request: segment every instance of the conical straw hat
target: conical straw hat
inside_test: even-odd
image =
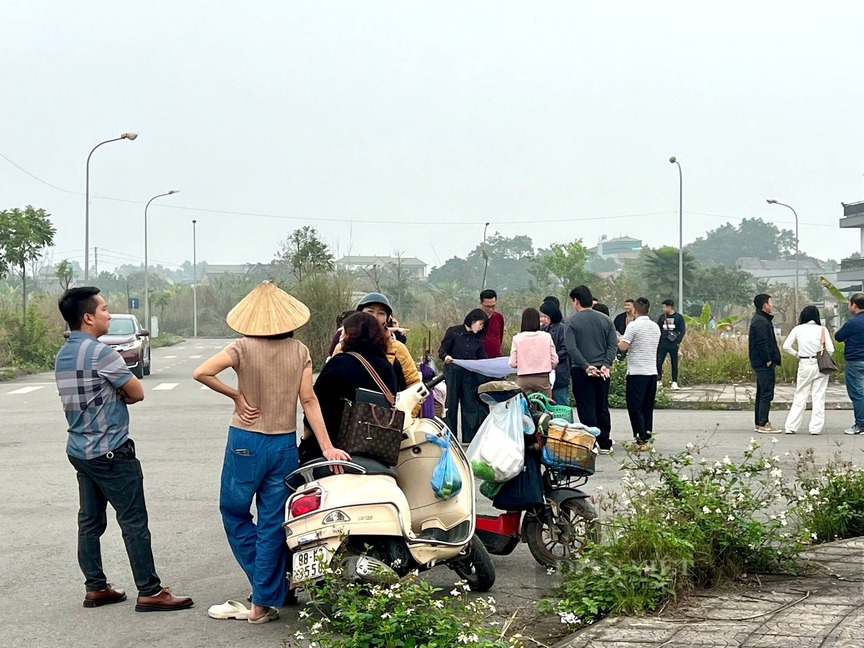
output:
[[[228,326],[242,335],[253,336],[266,336],[277,335],[296,330],[308,322],[310,318],[310,309],[305,305],[267,280],[257,286],[228,313],[226,320]]]

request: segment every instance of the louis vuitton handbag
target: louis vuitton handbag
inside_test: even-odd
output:
[[[367,390],[359,390],[354,402],[345,402],[338,438],[338,446],[352,456],[356,454],[376,460],[390,466],[397,465],[402,438],[404,423],[404,412],[394,409],[395,398],[367,360],[357,353],[348,353],[361,362],[380,389],[389,406],[386,407],[364,398],[361,393]]]
[[[831,355],[826,351],[825,342],[826,329],[823,325],[821,333],[821,346],[820,350],[817,354],[817,363],[820,373],[825,374],[830,374],[837,371],[838,369]]]

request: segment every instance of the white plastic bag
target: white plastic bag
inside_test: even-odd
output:
[[[470,444],[466,454],[475,476],[485,481],[501,482],[508,481],[520,473],[524,465],[523,412],[522,401],[525,397],[520,394],[504,402],[490,405],[490,412]]]

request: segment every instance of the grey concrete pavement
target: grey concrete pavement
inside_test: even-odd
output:
[[[558,644],[557,648],[617,648],[621,647],[680,648],[691,646],[773,648],[792,646],[807,648],[860,648],[864,643],[864,537],[827,544],[815,548],[806,555],[813,562],[813,573],[803,578],[768,577],[746,585],[729,585],[706,592],[696,592],[671,613],[647,618],[620,617],[607,619],[578,633]]]
[[[741,383],[737,384],[711,384],[687,386],[675,391],[667,390],[674,409],[697,409],[709,407],[734,410],[748,409],[752,410],[756,391],[755,383]],[[826,391],[826,409],[852,410],[852,407],[844,384],[831,380]],[[795,384],[776,384],[772,409],[779,410],[790,409],[795,390]]]
[[[143,466],[157,568],[165,584],[196,599],[196,607],[183,612],[135,614],[133,601],[95,609],[82,609],[83,581],[75,557],[77,494],[74,471],[65,456],[65,424],[51,373],[0,383],[0,507],[0,577],[11,609],[0,617],[0,645],[34,648],[62,646],[280,646],[282,638],[298,628],[297,609],[284,608],[282,620],[261,626],[211,620],[205,614],[209,605],[247,596],[249,588],[227,545],[218,510],[219,477],[231,402],[197,384],[190,378],[193,367],[225,345],[220,340],[191,340],[175,347],[154,350],[154,374],[144,379],[146,400],[132,407],[132,431]],[[657,413],[657,449],[663,453],[677,451],[696,438],[708,442],[707,457],[739,456],[753,435],[751,411],[687,411],[665,410]],[[511,556],[493,557],[499,578],[493,591],[503,615],[519,610],[519,620],[530,617],[537,601],[549,591],[554,581],[521,544]],[[811,446],[821,460],[837,451],[860,462],[864,439],[842,435],[850,414],[830,410],[823,435],[780,435],[775,446],[787,467],[792,465],[795,452]],[[134,597],[134,586],[118,528],[112,519],[103,540],[103,562],[110,580]],[[585,488],[590,492],[618,487],[620,456],[598,458],[598,471]],[[613,411],[613,437],[621,441],[631,437],[626,411]],[[454,574],[440,567],[425,576],[439,587],[450,587]],[[479,509],[490,512],[489,501],[479,498]]]

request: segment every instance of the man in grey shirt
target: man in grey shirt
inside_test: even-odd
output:
[[[593,296],[589,288],[583,285],[571,290],[570,295],[575,311],[568,321],[565,330],[565,342],[570,358],[571,383],[580,423],[600,429],[598,443],[601,453],[609,454],[613,443],[610,436],[611,424],[608,401],[610,382],[610,368],[617,352],[617,336],[612,320],[602,313],[592,309]]]

